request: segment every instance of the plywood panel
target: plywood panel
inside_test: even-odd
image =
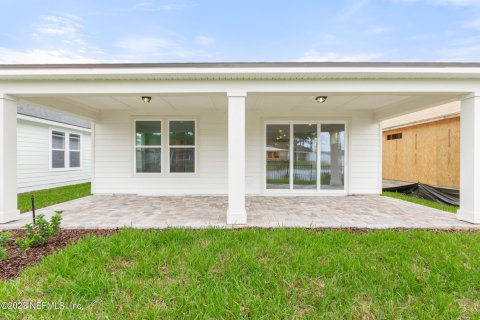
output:
[[[421,124],[408,127],[392,129],[383,132],[383,178],[387,179],[414,182],[419,182],[432,185],[455,188],[459,188],[459,170],[460,118],[458,116],[450,118]],[[387,140],[387,135],[401,133],[403,138],[394,140]]]

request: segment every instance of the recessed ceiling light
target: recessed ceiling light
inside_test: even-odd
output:
[[[323,103],[327,100],[327,96],[318,96],[314,99],[319,103]]]
[[[144,103],[150,103],[150,102],[152,98],[149,96],[142,96],[141,98]]]

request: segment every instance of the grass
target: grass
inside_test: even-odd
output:
[[[330,230],[319,232],[301,229],[185,230],[148,231],[125,229],[111,236],[103,238],[89,237],[80,242],[44,259],[39,265],[29,268],[17,279],[5,282],[0,288],[1,301],[42,301],[80,304],[83,309],[47,310],[0,310],[0,316],[13,319],[93,318],[102,319],[191,319],[236,319],[240,318],[269,319],[307,318],[312,319],[402,318],[429,319],[465,319],[478,318],[480,308],[480,233],[467,232],[397,231],[389,230],[355,233],[343,230]]]
[[[458,207],[450,205],[442,204],[432,201],[412,196],[410,196],[400,193],[396,192],[384,191],[382,195],[406,201],[434,208],[453,213],[457,213]]]
[[[18,209],[22,212],[26,212],[31,210],[31,195],[34,194],[35,198],[35,205],[36,209],[37,209],[56,204],[87,196],[91,194],[91,183],[82,183],[84,184],[79,184],[55,188],[35,191],[26,193],[18,194],[17,200],[18,202]]]

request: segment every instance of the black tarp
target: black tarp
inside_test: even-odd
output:
[[[448,188],[436,187],[425,184],[419,183],[410,184],[392,187],[383,188],[383,191],[389,191],[396,192],[429,200],[444,204],[450,205],[459,206],[459,190]]]

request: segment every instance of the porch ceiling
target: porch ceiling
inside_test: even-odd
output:
[[[228,102],[227,95],[218,93],[205,94],[145,94],[102,94],[50,95],[24,95],[16,97],[29,103],[37,104],[82,117],[93,119],[102,111],[117,110],[145,112],[157,110],[163,113],[175,112],[182,109],[204,109],[215,110],[226,109]],[[453,101],[458,100],[459,96],[455,94],[446,94],[424,95],[408,93],[402,94],[371,93],[358,95],[353,93],[335,94],[321,93],[328,96],[327,102],[320,104],[314,100],[320,93],[291,93],[286,94],[278,93],[252,93],[247,96],[246,103],[247,109],[284,110],[298,110],[305,111],[313,109],[318,109],[331,111],[338,110],[346,111],[351,110],[368,110],[376,112],[381,118],[395,110],[405,113],[415,111]],[[151,103],[146,104],[141,101],[141,95],[147,95],[152,97]]]

